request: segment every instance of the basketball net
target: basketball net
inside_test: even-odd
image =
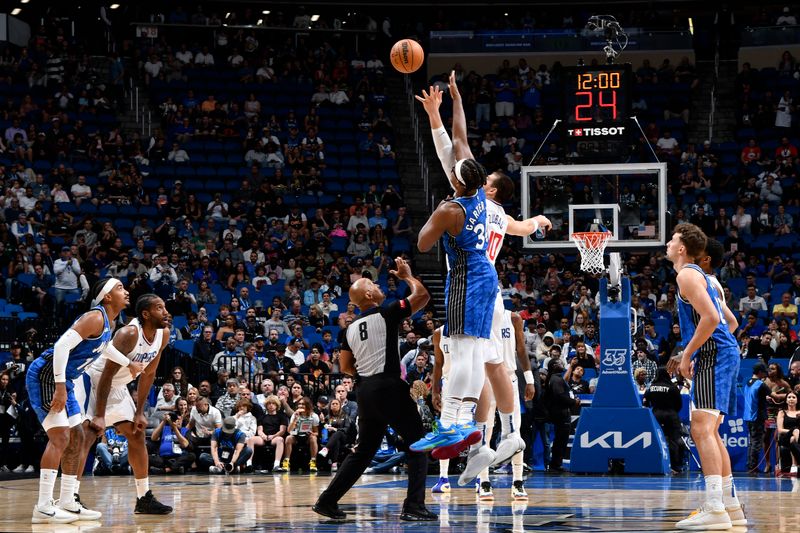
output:
[[[612,234],[611,232],[579,232],[571,234],[571,239],[576,245],[581,255],[581,260],[580,269],[595,276],[606,273],[607,270],[604,264],[604,252],[608,241]]]

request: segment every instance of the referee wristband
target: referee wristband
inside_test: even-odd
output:
[[[523,372],[523,374],[526,384],[534,384],[534,378],[532,370],[528,370]]]

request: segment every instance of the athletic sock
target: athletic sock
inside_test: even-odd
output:
[[[137,494],[137,499],[144,497],[150,489],[149,488],[149,477],[139,479],[135,479],[136,490]]]
[[[68,503],[74,502],[75,487],[75,483],[77,480],[77,476],[73,475],[67,475],[62,473],[61,479],[60,494],[59,501],[60,499],[60,505],[64,505]]]
[[[705,476],[706,494],[706,502],[709,508],[715,511],[724,510],[722,483],[722,476],[718,475],[710,475]]]
[[[48,469],[41,469],[40,472],[39,493],[37,505],[42,506],[48,504],[53,497],[54,488],[58,473],[58,470]]]
[[[475,452],[479,449],[486,444],[486,438],[487,422],[476,422],[476,429],[481,431],[482,437],[479,441],[471,445],[469,451],[471,452]]]
[[[440,469],[439,470],[439,477],[444,479],[448,478],[449,466],[450,459],[440,459],[439,462]]]
[[[76,479],[74,483],[74,494],[80,494],[80,485],[81,481],[80,479]]]
[[[472,400],[462,400],[461,405],[458,410],[457,418],[457,422],[459,425],[468,424],[474,421],[474,414],[476,410],[477,406],[476,402]]]
[[[498,410],[499,415],[501,423],[501,439],[505,439],[509,434],[517,430],[519,428],[515,428],[513,424],[513,412],[509,413],[504,413]]]
[[[512,458],[512,481],[521,481],[523,478],[523,452],[517,452]]]
[[[490,481],[489,474],[489,470],[487,466],[486,468],[479,473],[478,480],[479,484],[481,483]]]
[[[442,411],[441,412],[440,421],[443,427],[449,427],[457,422],[460,404],[462,402],[454,398],[445,398],[443,401]]]
[[[280,466],[280,459],[276,459],[274,462],[273,466],[273,470],[279,468]]]
[[[726,507],[735,507],[740,505],[734,484],[734,480],[732,475],[728,475],[723,478],[723,483],[722,487],[723,493],[723,502]]]

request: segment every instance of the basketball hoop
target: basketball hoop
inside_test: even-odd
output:
[[[605,249],[608,241],[612,234],[611,232],[578,232],[571,234],[571,239],[576,245],[581,255],[581,260],[580,269],[594,275],[600,275],[605,273],[606,269],[603,258]]]

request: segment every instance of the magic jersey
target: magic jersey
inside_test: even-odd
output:
[[[487,202],[483,188],[479,188],[474,195],[467,197],[458,197],[451,200],[464,210],[465,217],[461,232],[456,237],[445,233],[442,237],[443,246],[445,250],[449,269],[445,289],[445,302],[447,318],[444,333],[449,336],[459,334],[490,339],[493,306],[495,295],[498,289],[498,280],[496,271],[486,254],[488,247],[487,214]]]
[[[719,316],[720,321],[706,342],[691,356],[701,358],[715,357],[720,353],[733,354],[737,357],[739,352],[738,345],[733,335],[728,329],[728,324],[722,309],[723,300],[716,287],[697,264],[688,264],[683,268],[690,268],[702,274],[706,282],[706,290]],[[682,336],[685,343],[689,341],[695,333],[700,317],[691,304],[685,301],[678,293],[678,312]]]
[[[134,362],[141,362],[144,366],[143,371],[156,357],[160,349],[162,342],[163,332],[163,328],[158,328],[151,343],[146,339],[141,325],[137,317],[127,325],[136,327],[138,335],[138,340],[134,349],[126,355],[128,359]],[[112,378],[112,387],[123,387],[133,380],[137,377],[131,375],[129,368],[125,367],[120,367]],[[101,358],[94,361],[86,372],[95,373],[102,373],[105,363],[105,358]]]
[[[65,376],[68,381],[76,379],[84,373],[84,372],[105,350],[112,337],[111,325],[105,310],[103,306],[95,306],[87,312],[100,311],[103,317],[103,329],[101,334],[97,337],[84,339],[74,348],[69,352]],[[49,348],[42,353],[40,357],[41,361],[38,365],[34,362],[37,368],[48,363],[52,363],[53,357],[53,348]],[[83,315],[76,320],[80,319]]]

